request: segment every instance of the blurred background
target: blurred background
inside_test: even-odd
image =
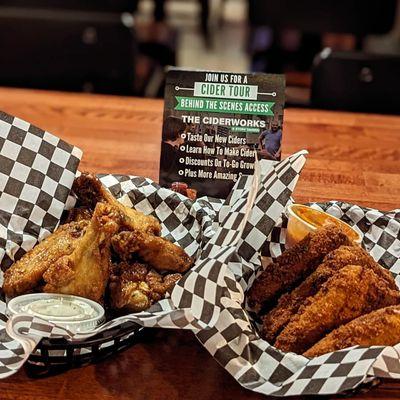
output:
[[[287,85],[287,104],[293,106],[400,114],[400,104],[396,97],[400,90],[400,0],[367,1],[351,0],[154,0],[0,0],[0,86],[20,87],[69,91],[102,93],[131,96],[162,97],[166,66],[171,65],[186,68],[223,70],[237,72],[252,72],[285,73]]]

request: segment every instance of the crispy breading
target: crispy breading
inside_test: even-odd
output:
[[[114,197],[101,183],[94,175],[88,174],[83,174],[74,181],[73,190],[79,199],[79,204],[92,209],[99,200],[118,208],[124,217],[121,226],[120,233],[113,238],[113,246],[115,251],[124,261],[131,261],[133,253],[137,253],[144,262],[149,264],[158,271],[165,271],[184,272],[192,266],[193,261],[182,248],[160,237],[161,229],[160,222],[152,216],[147,216],[140,212],[125,206],[118,202]]]
[[[391,289],[385,279],[375,273],[371,268],[354,265],[348,265],[340,270],[325,282],[315,296],[308,298],[300,308],[298,312],[290,321],[277,338],[274,346],[286,352],[293,352],[301,354],[334,329],[364,314],[383,307],[398,304],[400,299],[400,293],[396,290]]]
[[[182,248],[158,236],[161,232],[161,224],[157,219],[125,206],[116,200],[94,175],[83,174],[74,181],[73,189],[78,198],[77,207],[70,211],[66,224],[61,226],[58,230],[28,253],[5,273],[4,292],[10,297],[39,289],[47,292],[80,295],[102,303],[110,275],[111,255],[116,256],[112,249],[119,253],[119,261],[123,260],[131,262],[139,258],[146,261],[156,269],[164,271],[184,272],[193,265],[193,261]],[[142,301],[146,297],[150,303],[164,296],[166,291],[180,278],[180,274],[173,274],[163,277],[154,271],[147,271],[142,280],[137,280],[138,272],[137,268],[125,268],[112,283],[114,298],[118,298],[118,308],[139,309],[137,293],[141,294]],[[121,290],[117,296],[115,286],[117,281]],[[113,246],[110,244],[113,237]],[[137,300],[132,300],[131,295]]]
[[[98,202],[106,203],[117,207],[125,217],[124,224],[130,229],[142,231],[156,235],[160,235],[161,231],[161,226],[159,221],[155,217],[144,214],[134,209],[125,206],[118,201],[116,199],[102,184],[96,176],[88,173],[82,173],[79,177],[75,179],[72,189],[75,194],[78,198],[78,205],[92,209],[95,207]]]
[[[88,225],[88,221],[82,221],[78,222],[73,222],[61,226],[52,234],[38,244],[18,261],[13,264],[4,274],[3,290],[8,297],[14,297],[31,291],[39,286],[43,278],[43,274],[63,256],[69,255],[73,252],[75,244],[85,232]]]
[[[147,265],[136,263],[130,264],[123,262],[113,266],[113,270],[109,287],[112,306],[117,309],[124,309],[125,311],[138,312],[145,310],[156,302],[164,298],[167,292],[172,289],[176,282],[181,278],[181,274],[170,274],[163,277],[155,271],[151,270]]]
[[[315,357],[324,354],[356,345],[365,346],[392,346],[400,343],[400,306],[396,305],[377,310],[353,320],[346,324],[339,327],[326,336],[303,354],[308,357]]]
[[[276,298],[283,293],[289,291],[298,283],[314,271],[328,253],[342,245],[352,245],[351,241],[341,229],[333,225],[328,225],[308,235],[301,241],[286,251],[276,259],[276,262],[269,264],[259,277],[254,282],[248,293],[249,305],[257,311],[270,308]]]
[[[117,232],[122,218],[123,218],[118,208],[108,204],[98,203],[94,211],[92,218],[83,235],[73,243],[73,251],[67,255],[61,254],[59,258],[47,269],[43,275],[45,283],[43,290],[47,292],[77,295],[101,302],[105,291],[106,285],[109,279],[111,258],[111,236]]]
[[[89,208],[83,207],[77,207],[70,210],[69,211],[65,221],[65,223],[76,222],[82,221],[83,220],[88,221],[91,219],[93,212]]]
[[[263,326],[261,334],[268,342],[273,343],[276,337],[298,311],[300,307],[307,298],[315,295],[324,283],[339,270],[344,267],[351,264],[356,265],[360,265],[371,268],[377,274],[386,280],[389,288],[396,290],[397,286],[391,273],[379,265],[365,250],[358,246],[342,246],[328,254],[314,272],[309,276],[297,287],[290,292],[281,296],[276,307],[269,312],[262,318],[263,322]]]
[[[193,265],[193,261],[182,248],[161,237],[159,237],[139,231],[123,231],[116,235],[112,239],[112,245],[114,250],[123,260],[128,261],[136,254],[146,263],[158,271],[170,271],[182,273],[187,271]]]

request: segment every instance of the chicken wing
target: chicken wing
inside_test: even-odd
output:
[[[303,354],[308,357],[316,357],[320,355],[349,347],[357,345],[364,346],[392,346],[400,343],[400,306],[391,306],[377,310],[353,320],[345,325],[341,326],[325,337]]]
[[[88,224],[87,220],[86,221],[74,222],[60,226],[55,232],[38,244],[18,261],[13,264],[4,274],[3,290],[7,297],[14,297],[31,291],[39,286],[46,270],[58,261],[61,257],[70,255],[73,252],[75,244],[85,233]]]
[[[298,243],[286,251],[278,257],[275,263],[269,264],[260,276],[254,282],[248,293],[249,305],[258,312],[263,309],[271,308],[271,303],[281,294],[290,290],[296,284],[313,272],[327,254],[342,245],[352,245],[351,241],[342,230],[332,224],[328,226],[318,229],[315,233],[311,233]]]
[[[152,270],[146,265],[138,263],[129,264],[125,262],[113,266],[113,272],[111,276],[111,281],[109,286],[111,302],[113,308],[120,309],[131,312],[139,312],[145,310],[158,301],[165,297],[166,292],[172,288],[181,277],[181,274],[171,274],[164,277]]]
[[[74,242],[73,251],[67,255],[61,255],[46,271],[42,276],[45,282],[44,291],[47,292],[78,295],[84,297],[100,302],[102,300],[107,282],[109,278],[111,257],[111,247],[110,243],[112,235],[116,233],[119,228],[122,217],[119,209],[108,204],[98,203],[95,209],[91,220],[84,233],[79,239]]]
[[[348,265],[340,270],[324,283],[315,296],[308,298],[300,308],[298,312],[290,321],[277,338],[274,346],[286,352],[293,352],[301,354],[334,329],[364,314],[383,307],[398,304],[400,299],[400,293],[390,288],[386,281],[376,274],[371,268],[354,265]]]
[[[106,190],[95,176],[88,174],[83,174],[74,181],[73,190],[78,197],[80,204],[90,208],[93,208],[97,201],[102,201],[117,207],[124,216],[121,226],[122,233],[114,237],[112,242],[114,249],[124,260],[131,261],[132,253],[137,253],[143,261],[149,264],[158,271],[166,271],[183,272],[190,268],[192,264],[192,259],[178,246],[160,237],[161,226],[158,220],[151,216],[147,216],[133,209],[126,207],[117,201],[110,192]]]
[[[170,271],[182,273],[187,271],[193,265],[193,261],[182,248],[161,237],[159,237],[140,231],[123,231],[116,235],[112,239],[112,245],[115,252],[124,260],[128,261],[132,259],[132,255],[136,254],[146,263],[158,271]]]
[[[118,208],[125,217],[124,223],[129,229],[142,231],[156,235],[160,235],[161,229],[160,222],[155,217],[146,215],[138,211],[123,205],[106,189],[95,175],[84,173],[75,179],[72,189],[78,198],[78,205],[94,209],[97,203],[100,202],[106,203]]]
[[[78,222],[84,220],[89,221],[92,217],[93,212],[89,208],[83,207],[78,207],[71,209],[68,213],[65,222],[65,223],[76,222]]]
[[[379,265],[374,260],[365,250],[358,246],[342,246],[328,254],[314,272],[309,276],[297,287],[290,292],[281,296],[276,307],[274,308],[262,318],[263,322],[263,326],[261,334],[268,342],[273,343],[276,337],[296,313],[307,298],[315,295],[324,283],[339,270],[344,267],[351,264],[356,265],[360,265],[371,268],[374,272],[387,282],[389,288],[396,290],[397,287],[391,273]]]

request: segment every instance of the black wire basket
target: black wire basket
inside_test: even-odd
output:
[[[142,335],[143,331],[142,327],[132,322],[125,322],[123,324],[100,333],[86,340],[78,342],[71,342],[63,338],[43,338],[40,342],[35,350],[30,356],[26,364],[26,370],[28,375],[32,377],[41,377],[56,374],[64,371],[68,369],[78,367],[92,363],[98,362],[108,357],[120,352],[136,343]]]

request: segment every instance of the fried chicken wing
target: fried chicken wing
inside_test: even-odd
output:
[[[280,332],[297,312],[305,300],[310,296],[314,296],[325,282],[339,270],[344,267],[351,264],[356,265],[360,265],[371,268],[374,272],[387,282],[389,288],[395,290],[397,287],[391,273],[379,265],[365,250],[358,246],[342,246],[328,254],[314,272],[310,275],[297,287],[290,292],[281,296],[276,307],[269,312],[262,318],[263,322],[263,326],[261,334],[268,342],[273,343],[276,337]]]
[[[275,263],[269,264],[260,276],[254,282],[248,293],[249,305],[257,311],[267,308],[271,308],[271,303],[281,294],[290,290],[296,284],[313,272],[327,254],[332,251],[343,245],[352,245],[351,241],[341,229],[334,225],[330,225],[319,229],[314,233],[311,233],[298,243],[286,251],[278,257]]]
[[[4,274],[3,290],[8,297],[14,297],[28,292],[39,286],[46,270],[59,260],[61,257],[69,255],[73,252],[75,244],[85,232],[88,225],[88,221],[81,221],[79,222],[72,222],[68,224],[60,226],[55,232],[38,244],[18,261],[13,264]]]
[[[308,298],[300,308],[298,312],[290,321],[277,338],[274,346],[286,352],[293,352],[301,354],[334,329],[364,314],[379,308],[398,304],[400,299],[400,293],[396,290],[391,289],[385,279],[375,273],[371,268],[354,265],[348,265],[340,270],[324,283],[315,296]]]
[[[106,203],[118,208],[125,217],[124,223],[129,229],[142,231],[156,235],[160,235],[161,229],[160,222],[152,216],[145,215],[138,211],[123,205],[106,189],[95,175],[84,173],[75,179],[72,189],[78,198],[78,205],[94,209],[97,203],[100,202]]]
[[[118,256],[111,251],[113,247],[120,259],[131,262],[139,257],[157,270],[183,272],[193,264],[193,260],[178,246],[160,237],[161,227],[160,222],[154,217],[145,215],[118,202],[109,191],[105,189],[95,175],[83,174],[74,181],[73,191],[78,197],[77,208],[71,210],[64,225],[29,252],[6,272],[3,288],[6,295],[10,297],[25,293],[34,289],[40,289],[46,292],[78,295],[100,302],[102,301],[110,275],[111,256]],[[134,310],[144,309],[164,296],[166,292],[180,278],[181,274],[173,274],[163,277],[149,267],[136,265],[119,267],[117,275],[114,272],[110,290],[113,295],[113,303],[119,308]]]
[[[84,233],[79,239],[74,242],[73,251],[67,255],[62,255],[43,273],[43,278],[45,282],[44,291],[53,293],[72,294],[88,298],[99,302],[102,300],[110,272],[111,252],[110,243],[112,235],[116,233],[119,228],[122,216],[118,208],[105,203],[98,203],[95,209],[91,220]]]
[[[150,265],[158,271],[165,271],[184,272],[191,267],[193,261],[180,247],[160,237],[161,226],[158,220],[151,216],[147,216],[133,209],[126,207],[117,201],[110,192],[106,190],[95,176],[88,174],[83,174],[74,181],[73,190],[78,197],[80,204],[90,208],[93,208],[97,201],[102,201],[117,207],[124,216],[120,231],[123,231],[114,237],[112,241],[115,252],[125,261],[131,261],[133,253],[137,253],[142,260]]]
[[[133,254],[137,254],[143,261],[158,271],[170,271],[182,273],[187,271],[193,265],[193,261],[182,248],[161,237],[156,236],[139,231],[123,231],[116,235],[112,239],[112,245],[115,252],[124,260],[129,261]]]
[[[167,291],[171,290],[177,281],[181,278],[181,274],[171,274],[164,277],[152,270],[146,265],[138,263],[130,264],[124,262],[113,266],[113,272],[111,278],[111,282],[109,286],[112,306],[117,309],[123,309],[130,312],[137,312],[144,311],[156,302],[164,298]]]
[[[320,355],[338,350],[357,345],[364,346],[377,346],[381,345],[388,346],[392,346],[400,343],[400,306],[391,306],[377,310],[353,320],[345,325],[343,325],[333,331],[304,353],[306,357],[316,357]]]
[[[85,207],[78,207],[71,209],[68,213],[65,223],[76,222],[83,221],[81,220],[89,221],[91,218],[93,213],[89,208]]]

